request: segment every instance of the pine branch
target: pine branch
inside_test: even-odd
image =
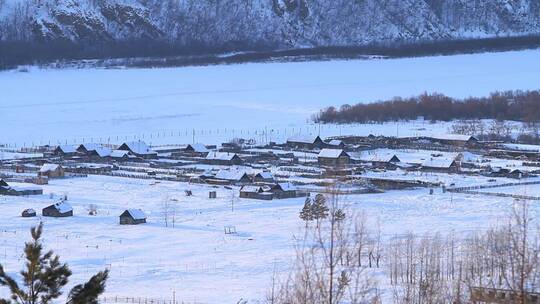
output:
[[[87,283],[81,284],[76,286],[70,291],[68,304],[98,304],[98,297],[104,292],[105,288],[106,281],[108,277],[108,269],[93,276]]]

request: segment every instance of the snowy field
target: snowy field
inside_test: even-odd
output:
[[[497,90],[538,89],[540,74],[540,50],[401,59],[388,59],[287,63],[242,64],[238,65],[155,69],[66,69],[62,70],[29,68],[29,72],[8,71],[0,73],[0,120],[2,124],[2,136],[0,142],[12,146],[99,141],[121,142],[127,139],[143,139],[151,144],[168,143],[189,143],[194,139],[198,142],[213,143],[236,137],[254,138],[259,141],[282,140],[293,134],[318,134],[325,135],[366,134],[407,135],[446,133],[449,126],[445,124],[432,125],[428,123],[351,126],[317,126],[309,124],[310,116],[326,106],[367,102],[398,96],[409,96],[425,92],[441,92],[454,97],[481,96]]]
[[[60,219],[44,218],[46,247],[54,249],[75,271],[72,283],[80,282],[102,268],[111,268],[111,275],[107,296],[135,296],[171,299],[174,291],[178,301],[210,303],[235,303],[242,298],[257,304],[266,294],[275,268],[280,275],[285,275],[294,253],[294,235],[298,235],[303,224],[297,216],[304,202],[302,198],[270,201],[259,201],[235,198],[232,206],[232,191],[217,187],[218,199],[208,200],[208,191],[215,189],[207,186],[170,182],[91,176],[87,178],[56,180],[44,186],[45,195],[29,198],[0,196],[2,215],[0,219],[0,259],[10,274],[18,271],[21,264],[21,250],[25,241],[29,239],[29,228],[38,222],[39,218],[25,219],[20,217],[20,212],[26,208],[41,209],[54,202],[62,195],[67,195],[70,203],[74,206],[75,217]],[[383,236],[387,238],[413,231],[419,233],[440,231],[444,233],[454,232],[460,235],[475,230],[485,229],[497,223],[509,210],[512,203],[511,199],[443,193],[438,189],[430,196],[428,188],[366,195],[352,195],[343,198],[354,211],[366,213],[374,230],[377,222],[381,223]],[[136,226],[119,226],[117,217],[125,208],[141,208],[148,214],[148,224]],[[175,206],[175,227],[165,227],[161,207],[166,200]],[[94,203],[98,208],[98,216],[87,216],[87,207]],[[224,226],[236,226],[237,235],[225,235]],[[194,197],[184,197],[184,189],[193,190]],[[533,205],[534,212],[540,211],[539,205]]]

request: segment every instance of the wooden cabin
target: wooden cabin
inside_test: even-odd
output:
[[[40,169],[38,172],[38,176],[43,176],[49,178],[60,178],[65,176],[65,171],[63,167],[61,165],[57,164],[44,164]]]
[[[344,166],[350,163],[350,156],[344,150],[340,149],[322,149],[318,155],[318,161],[319,165],[336,167],[340,166]]]
[[[117,150],[120,150],[129,151],[134,155],[138,157],[149,159],[156,158],[157,156],[157,152],[153,151],[145,142],[141,141],[138,141],[134,142],[126,142],[119,146]]]
[[[223,181],[230,183],[241,184],[246,184],[251,182],[251,180],[245,171],[241,170],[220,170],[216,175],[211,178],[212,179]]]
[[[61,145],[57,147],[56,148],[53,152],[54,155],[59,156],[65,157],[69,157],[77,155],[78,151],[77,150],[77,146],[71,145]]]
[[[144,212],[140,209],[126,209],[119,217],[119,221],[120,225],[135,225],[142,224],[146,223],[147,218]]]
[[[271,187],[265,186],[250,185],[246,185],[241,187],[239,197],[241,198],[245,198],[263,200],[272,200],[273,198],[273,193],[269,191]]]
[[[62,201],[55,204],[51,205],[47,207],[42,210],[42,215],[46,217],[69,217],[73,216],[73,209],[70,204],[64,201]]]
[[[474,146],[478,144],[479,140],[475,137],[470,135],[452,134],[445,134],[441,135],[435,136],[425,138],[430,141],[435,142],[446,145],[458,146],[462,147],[469,146]]]
[[[189,144],[184,150],[185,153],[192,156],[202,157],[206,157],[210,152],[211,151],[207,149],[206,146],[200,143],[197,143],[193,144]]]
[[[456,173],[459,172],[459,167],[456,161],[452,159],[437,158],[433,158],[425,161],[421,164],[421,170],[431,172]]]
[[[298,136],[294,136],[287,139],[286,146],[287,146],[291,148],[302,149],[306,149],[310,150],[318,148],[322,148],[327,144],[319,137],[321,136],[312,136],[308,135],[306,136],[300,135],[296,135]]]
[[[271,194],[272,192],[274,196],[274,198],[279,199],[294,198],[298,196],[298,192],[296,186],[290,183],[276,183],[278,184],[272,186],[270,190]]]
[[[213,165],[240,165],[244,162],[243,161],[236,153],[224,152],[211,152],[206,155],[204,163],[208,164]]]
[[[272,173],[267,171],[263,171],[256,174],[253,178],[253,182],[260,183],[270,183],[274,182],[274,177]]]

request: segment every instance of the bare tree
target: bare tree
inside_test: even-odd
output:
[[[365,251],[371,238],[367,230],[364,216],[356,216],[341,204],[336,189],[332,190],[330,195],[323,200],[319,198],[319,206],[322,207],[324,202],[325,217],[319,217],[319,225],[305,227],[304,237],[300,239],[296,247],[296,260],[290,275],[275,294],[271,303],[284,304],[304,304],[313,303],[330,304],[349,303],[353,304],[362,303],[377,303],[379,299],[377,285],[366,263],[362,263],[362,255]]]
[[[458,241],[451,235],[444,237],[438,234],[419,237],[412,234],[392,239],[386,249],[387,253],[386,266],[392,287],[395,303],[468,303],[474,288],[489,288],[507,291],[515,295],[516,303],[523,304],[527,303],[527,296],[532,292],[537,292],[540,272],[540,244],[538,238],[538,228],[532,225],[527,202],[517,201],[508,218],[508,225],[494,228],[482,233],[475,233]]]

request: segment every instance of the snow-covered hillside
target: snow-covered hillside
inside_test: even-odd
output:
[[[142,39],[171,42],[179,46],[214,48],[232,47],[245,48],[256,46],[288,47],[362,45],[373,42],[414,41],[438,40],[447,38],[500,37],[515,35],[536,34],[540,32],[540,2],[533,0],[493,0],[479,1],[457,0],[367,0],[360,1],[338,0],[231,0],[224,1],[202,0],[0,0],[0,40],[43,40],[66,39],[79,42],[98,41],[104,43],[123,40]]]

